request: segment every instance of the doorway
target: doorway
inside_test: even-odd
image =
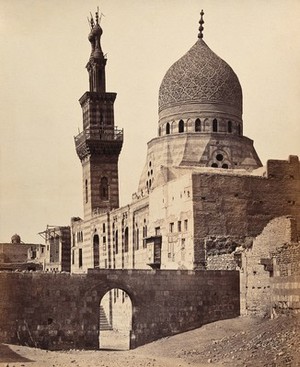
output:
[[[109,350],[130,350],[130,338],[132,326],[132,303],[128,294],[120,288],[114,288],[107,292],[102,299],[100,303],[99,330],[99,348]]]

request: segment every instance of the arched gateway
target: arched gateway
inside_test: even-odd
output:
[[[235,271],[202,271],[166,270],[136,270],[92,269],[86,274],[52,273],[0,273],[0,292],[1,296],[0,309],[0,342],[25,345],[52,350],[69,349],[99,349],[100,309],[100,305],[106,294],[113,289],[119,289],[119,299],[122,304],[122,296],[130,298],[132,312],[130,337],[127,341],[131,349],[158,339],[196,328],[213,321],[239,316],[239,273]],[[22,294],[22,303],[19,302]]]
[[[99,349],[127,350],[130,349],[130,338],[132,327],[132,303],[128,294],[123,290],[119,288],[113,288],[106,293],[101,300],[99,318]]]

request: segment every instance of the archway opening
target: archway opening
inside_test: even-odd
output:
[[[114,288],[107,292],[103,297],[100,303],[99,332],[99,348],[109,350],[130,350],[130,338],[132,326],[132,303],[128,294],[120,288]]]

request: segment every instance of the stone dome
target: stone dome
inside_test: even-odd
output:
[[[11,243],[16,244],[20,244],[21,242],[21,238],[18,234],[14,234],[11,238]]]
[[[159,110],[160,120],[166,116],[172,117],[172,108],[178,111],[178,107],[184,113],[191,109],[191,104],[194,111],[209,110],[213,112],[214,108],[219,112],[233,115],[237,118],[241,120],[242,116],[242,90],[237,76],[229,65],[212,51],[202,39],[199,39],[189,51],[169,68],[162,81],[159,91]]]

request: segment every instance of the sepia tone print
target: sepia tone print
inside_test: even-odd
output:
[[[76,209],[65,222],[60,223],[60,210],[54,211],[58,219],[38,231],[40,241],[24,241],[20,234],[13,234],[10,240],[0,243],[0,362],[7,366],[144,366],[297,366],[300,361],[299,349],[300,269],[300,166],[298,152],[293,150],[284,158],[260,159],[254,146],[254,136],[248,136],[244,113],[245,100],[238,72],[219,56],[218,47],[209,47],[211,40],[206,40],[206,30],[210,25],[203,10],[196,10],[199,15],[185,52],[175,58],[163,73],[158,91],[158,122],[155,135],[150,136],[144,157],[138,157],[137,151],[133,148],[136,159],[126,166],[126,175],[120,174],[121,158],[126,152],[127,133],[117,112],[118,88],[108,89],[110,55],[106,53],[103,36],[114,39],[114,34],[106,31],[106,15],[98,7],[88,17],[85,40],[89,48],[75,50],[86,57],[85,89],[79,100],[81,123],[73,142],[73,153],[81,167],[81,178],[71,184],[79,186],[83,211]],[[123,183],[140,165],[138,184],[125,206],[120,196]],[[67,168],[56,161],[55,168],[58,182],[68,182]],[[136,134],[133,141],[138,141],[143,122],[133,114]],[[2,5],[7,14],[18,5],[17,1],[10,4],[4,1]],[[49,203],[56,200],[66,207],[68,202],[57,195],[48,197]],[[159,5],[140,2],[140,6],[152,11]],[[216,4],[207,8],[218,13],[220,5]],[[75,2],[75,12],[85,7],[79,2]],[[171,2],[165,2],[160,9],[171,9]],[[299,6],[291,0],[290,5],[300,12]],[[0,214],[8,224],[9,213]],[[32,224],[24,216],[23,220],[30,229]],[[179,0],[175,6],[179,11],[182,5]],[[176,41],[170,37],[170,41],[176,48]],[[126,106],[134,112],[134,104]],[[138,5],[132,0],[133,10]],[[139,92],[133,88],[132,95]],[[122,76],[119,80],[122,89]]]

